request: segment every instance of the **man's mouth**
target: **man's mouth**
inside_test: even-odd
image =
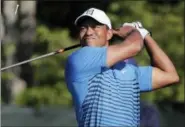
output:
[[[85,38],[84,40],[94,40],[96,38],[91,38],[93,37],[89,38]]]
[[[92,42],[96,39],[94,38],[90,37],[92,38],[84,38],[84,42],[87,43]]]

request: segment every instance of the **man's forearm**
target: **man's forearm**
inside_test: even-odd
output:
[[[135,29],[129,32],[127,37],[126,38],[122,43],[109,46],[108,48],[107,57],[107,64],[109,67],[120,61],[127,59],[136,55],[141,51],[143,43],[143,40],[139,32],[137,32],[139,31]],[[123,34],[119,36],[124,37],[125,37],[125,34]]]
[[[151,64],[156,67],[157,67],[166,72],[176,72],[176,70],[173,64],[169,58],[164,52],[158,45],[154,39],[149,35],[148,34],[145,38],[144,43],[146,47],[147,51],[150,56],[151,60]]]

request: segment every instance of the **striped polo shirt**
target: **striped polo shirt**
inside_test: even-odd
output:
[[[109,126],[124,126],[128,127],[139,126],[140,120],[140,91],[147,91],[151,90],[151,83],[152,67],[150,66],[139,67],[128,64],[124,62],[120,62],[116,64],[109,69],[106,64],[107,48],[105,47],[84,47],[74,52],[69,56],[66,64],[65,73],[66,82],[69,90],[71,93],[75,106],[76,116],[78,123],[79,127],[86,127]]]

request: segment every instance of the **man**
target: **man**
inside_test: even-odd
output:
[[[79,35],[82,48],[74,52],[69,56],[66,64],[65,73],[66,81],[68,88],[72,95],[74,101],[78,126],[90,126],[94,127],[99,126],[139,126],[140,118],[140,92],[145,91],[149,91],[164,87],[179,81],[179,77],[174,66],[168,57],[152,38],[147,30],[143,28],[141,24],[135,23],[126,23],[118,29],[114,30],[112,28],[110,20],[106,14],[101,10],[94,8],[90,8],[76,19],[75,24],[79,29]],[[152,62],[152,66],[148,66],[138,67],[123,61],[138,54],[142,49],[144,44],[146,47]],[[122,43],[109,46],[109,40],[115,35],[125,38]]]

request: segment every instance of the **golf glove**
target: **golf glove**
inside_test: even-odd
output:
[[[121,26],[127,26],[125,25],[135,27],[140,33],[143,39],[144,39],[147,34],[150,34],[150,32],[144,28],[143,27],[141,23],[139,22],[126,23],[128,22],[125,23]]]

